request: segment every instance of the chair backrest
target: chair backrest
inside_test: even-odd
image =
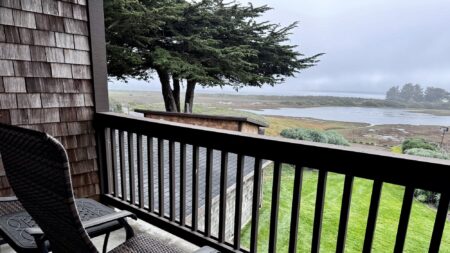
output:
[[[17,127],[0,124],[0,154],[8,180],[18,199],[44,232],[49,241],[53,252],[79,253],[84,252],[98,252],[83,227],[75,205],[70,174],[70,167],[65,149],[57,140],[47,134]]]

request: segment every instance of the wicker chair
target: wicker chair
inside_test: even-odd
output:
[[[0,152],[6,174],[11,186],[22,205],[40,227],[26,229],[28,233],[33,236],[41,251],[48,252],[48,248],[57,253],[81,253],[98,252],[85,229],[100,226],[106,222],[119,221],[125,227],[127,235],[127,241],[109,252],[116,253],[126,252],[131,253],[136,252],[149,253],[180,252],[179,250],[171,247],[157,239],[146,234],[134,235],[133,229],[125,222],[126,218],[136,218],[132,213],[123,211],[82,222],[78,214],[71,183],[70,168],[66,152],[62,145],[52,137],[47,134],[11,126],[0,124]],[[206,252],[218,252],[208,248]],[[205,249],[201,249],[203,253]]]
[[[13,213],[16,213],[24,211],[23,207],[22,206],[16,197],[0,197],[0,217],[6,215]],[[0,245],[7,243],[5,239],[1,237],[0,238]],[[3,168],[1,163],[1,159],[0,162],[0,168]]]
[[[7,243],[17,252],[29,252],[27,253],[41,252],[33,238],[25,231],[28,226],[37,226],[15,195],[9,197],[0,197],[0,245]],[[105,206],[92,199],[82,199],[84,198],[75,200],[79,214],[83,222],[91,219],[100,217],[114,212],[114,209]],[[110,221],[96,227],[92,227],[87,229],[89,236],[94,237],[105,235],[104,239],[103,252],[106,252],[110,233],[116,230],[123,228],[123,224],[117,221]],[[4,174],[4,167],[0,156],[0,169]],[[8,127],[14,130],[23,131],[18,128],[12,127]],[[3,143],[2,147],[7,148],[6,143]],[[23,132],[25,138],[27,133]],[[3,124],[0,127],[5,127]]]

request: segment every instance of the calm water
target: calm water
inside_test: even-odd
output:
[[[401,109],[385,108],[374,108],[352,107],[318,107],[314,108],[291,108],[269,109],[259,111],[249,110],[245,110],[257,114],[283,116],[309,118],[347,122],[368,123],[373,125],[392,124],[425,125],[450,126],[450,116],[435,116],[430,114],[409,112],[409,111]]]

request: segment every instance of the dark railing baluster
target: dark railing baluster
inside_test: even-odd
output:
[[[395,243],[394,252],[398,253],[403,252],[408,226],[413,202],[414,194],[414,188],[410,187],[406,187],[405,190],[402,207],[400,217]]]
[[[212,195],[212,180],[213,158],[213,149],[207,149],[206,167],[205,198],[205,236],[210,237],[211,235],[211,217]]]
[[[169,191],[170,211],[170,220],[174,222],[176,217],[175,212],[176,211],[175,204],[175,176],[175,142],[171,141],[169,141]]]
[[[228,152],[224,151],[221,151],[221,162],[220,185],[220,201],[219,206],[220,204],[219,211],[219,231],[218,235],[219,241],[220,243],[224,243],[226,238],[225,230],[226,222],[227,192],[228,172]]]
[[[113,173],[114,173],[112,165],[112,158],[111,137],[111,133],[112,129],[108,128],[105,128],[103,132],[103,140],[101,137],[99,141],[102,141],[102,144],[104,144],[104,150],[106,161],[106,170],[102,172],[107,174],[106,175],[106,179],[105,177],[106,182],[102,182],[107,184],[106,187],[104,194],[111,194],[113,190]]]
[[[449,205],[450,203],[450,194],[441,194],[441,197],[439,203],[438,212],[437,212],[433,230],[429,251],[431,253],[438,253],[440,249],[440,246],[442,239],[444,229],[447,222]]]
[[[377,180],[373,182],[373,186],[370,205],[365,235],[363,248],[363,252],[366,253],[370,253],[372,250],[373,241],[376,227],[376,224],[380,202],[383,183],[381,181]]]
[[[198,229],[198,195],[199,179],[198,175],[199,165],[199,147],[197,146],[193,146],[193,156],[192,187],[193,187],[192,192],[192,212],[191,217],[192,215],[192,228],[191,226],[192,231],[197,231]]]
[[[164,207],[165,203],[165,199],[164,192],[165,188],[164,179],[165,181],[164,174],[164,140],[162,139],[158,139],[158,197],[159,211],[159,215],[160,217],[164,217],[165,213]]]
[[[324,170],[320,170],[318,178],[317,190],[315,210],[314,221],[313,232],[312,247],[311,252],[316,253],[320,252],[320,243],[322,227],[323,214],[324,204],[326,189],[327,176],[328,172]]]
[[[120,162],[121,182],[121,186],[122,200],[126,201],[128,199],[127,195],[127,191],[126,184],[127,186],[125,167],[126,167],[125,162],[125,152],[124,137],[124,133],[123,131],[119,131],[119,142],[120,158]]]
[[[300,214],[301,193],[303,180],[303,168],[298,165],[295,168],[295,172],[294,185],[292,205],[291,216],[290,236],[289,243],[289,253],[295,253],[297,250],[297,245],[298,229]]]
[[[252,214],[251,227],[250,248],[250,252],[257,252],[258,244],[258,238],[259,218],[260,200],[261,196],[262,174],[262,160],[258,158],[255,158],[254,173],[253,193],[252,206]]]
[[[288,248],[288,252],[296,253],[299,242],[299,231],[303,229],[300,217],[303,177],[306,172],[300,165],[318,169],[317,192],[314,215],[311,252],[319,253],[328,173],[336,173],[345,176],[336,246],[336,252],[345,252],[353,187],[355,178],[374,180],[362,252],[371,253],[384,183],[406,186],[396,235],[394,252],[403,252],[413,205],[415,188],[442,193],[429,246],[429,252],[438,253],[441,247],[450,199],[448,180],[443,172],[448,166],[447,162],[423,158],[419,159],[377,154],[363,151],[342,149],[275,139],[186,126],[103,113],[97,113],[96,131],[98,148],[102,201],[113,206],[136,213],[138,217],[195,244],[209,246],[228,253],[258,251],[258,231],[262,192],[263,182],[262,163],[266,160],[275,161],[273,171],[272,200],[266,208],[271,212],[265,221],[269,227],[268,252],[277,252],[277,235],[288,232],[286,228],[278,228],[281,197],[282,164],[296,164],[291,206]],[[241,248],[241,233],[242,219],[251,217],[250,250]],[[233,211],[227,210],[229,203],[228,186],[229,176],[236,184]],[[215,197],[219,198],[218,237],[215,236],[213,210]],[[245,157],[255,157],[253,181],[244,181],[249,169]],[[237,169],[229,175],[228,160],[230,153],[237,154]],[[212,184],[217,179],[215,164],[219,160],[214,151],[220,149],[220,186]],[[410,168],[411,177],[405,177],[394,168]],[[247,199],[247,190],[252,190],[252,200]],[[192,196],[188,184],[185,180],[192,180]],[[205,210],[201,217],[199,212],[200,202]],[[235,234],[232,242],[227,241],[228,234]],[[316,153],[320,153],[328,159],[317,159]],[[205,226],[199,227],[199,219],[204,219]],[[233,212],[232,223],[226,223]],[[205,165],[201,163],[205,155],[206,159]],[[364,160],[364,170],[359,169]],[[193,171],[190,177],[190,167],[191,162]],[[190,213],[193,219],[186,220]],[[216,141],[227,138],[227,142]],[[430,173],[419,173],[427,169]],[[199,196],[203,196],[204,189],[205,202]],[[249,183],[253,189],[247,189]],[[251,203],[252,209],[247,208]],[[180,160],[178,165],[178,151]]]
[[[350,210],[351,201],[352,197],[352,191],[354,179],[354,177],[348,174],[345,178],[343,194],[342,201],[341,209],[339,226],[336,251],[338,253],[343,253],[345,249],[348,222]]]
[[[153,137],[147,136],[147,159],[148,165],[147,163],[148,168],[147,168],[148,192],[149,210],[150,212],[154,212],[154,167],[153,163],[154,159],[154,152]]]
[[[238,250],[239,248],[240,250],[241,236],[242,216],[243,184],[243,176],[244,172],[245,156],[239,154],[237,160],[236,186],[235,207],[234,233],[234,239],[233,241],[234,245],[234,249]]]
[[[280,192],[281,174],[281,163],[279,162],[275,162],[273,173],[273,183],[272,192],[271,209],[269,239],[269,252],[276,252],[277,236],[278,221],[279,205]]]
[[[144,208],[144,172],[144,167],[143,146],[143,136],[138,134],[137,139],[137,160],[138,184],[139,202],[139,206],[140,208]]]
[[[111,157],[112,161],[111,165],[112,175],[113,187],[114,197],[119,197],[119,192],[118,194],[119,189],[119,185],[118,172],[119,174],[117,160],[118,159],[117,154],[117,149],[116,132],[118,132],[114,129],[111,129],[110,133],[111,147]]]
[[[181,226],[185,226],[186,220],[186,144],[182,143],[180,143],[180,210],[180,224]]]
[[[130,203],[134,205],[136,200],[135,173],[135,165],[134,142],[133,133],[129,132],[128,133],[127,135],[128,139],[128,157],[129,173],[129,177],[130,185],[129,183],[130,191]]]

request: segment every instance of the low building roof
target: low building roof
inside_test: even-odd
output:
[[[144,195],[145,205],[148,205],[148,192],[153,193],[154,199],[154,208],[158,210],[158,159],[158,145],[157,140],[153,141],[153,156],[150,160],[153,166],[153,181],[154,179],[153,190],[149,191],[148,172],[147,140],[144,137],[143,144],[143,160],[144,168],[143,172],[144,188]],[[192,211],[193,168],[193,145],[186,145],[186,215],[190,215]],[[206,170],[207,149],[200,146],[199,151],[198,186],[199,189],[198,196],[199,209],[205,205]],[[213,199],[220,195],[220,189],[221,155],[221,151],[214,150],[212,158],[212,197]],[[180,143],[175,143],[174,155],[175,169],[175,193],[177,216],[179,219],[180,179]],[[164,153],[163,157],[164,163],[164,194],[165,198],[164,202],[166,213],[169,209],[169,158],[168,141],[164,141]],[[227,189],[229,190],[236,185],[237,179],[237,168],[238,158],[237,154],[229,153],[227,164]],[[255,162],[254,157],[245,157],[243,167],[243,176],[246,178],[253,175]],[[125,152],[125,163],[128,164],[128,152]],[[116,170],[117,176],[120,183],[120,171]],[[129,172],[126,170],[126,178],[129,182]],[[125,137],[125,147],[128,147],[127,140]],[[137,150],[135,149],[135,159],[137,156]],[[116,160],[117,164],[120,164],[120,160]],[[137,186],[137,178],[135,178]],[[117,146],[117,150],[120,148]]]
[[[183,113],[171,112],[155,111],[151,110],[135,109],[135,112],[146,114],[165,116],[174,116],[188,118],[208,119],[212,120],[231,121],[243,122],[255,125],[259,127],[268,127],[267,123],[256,120],[249,117],[224,116],[215,115],[197,114]]]

